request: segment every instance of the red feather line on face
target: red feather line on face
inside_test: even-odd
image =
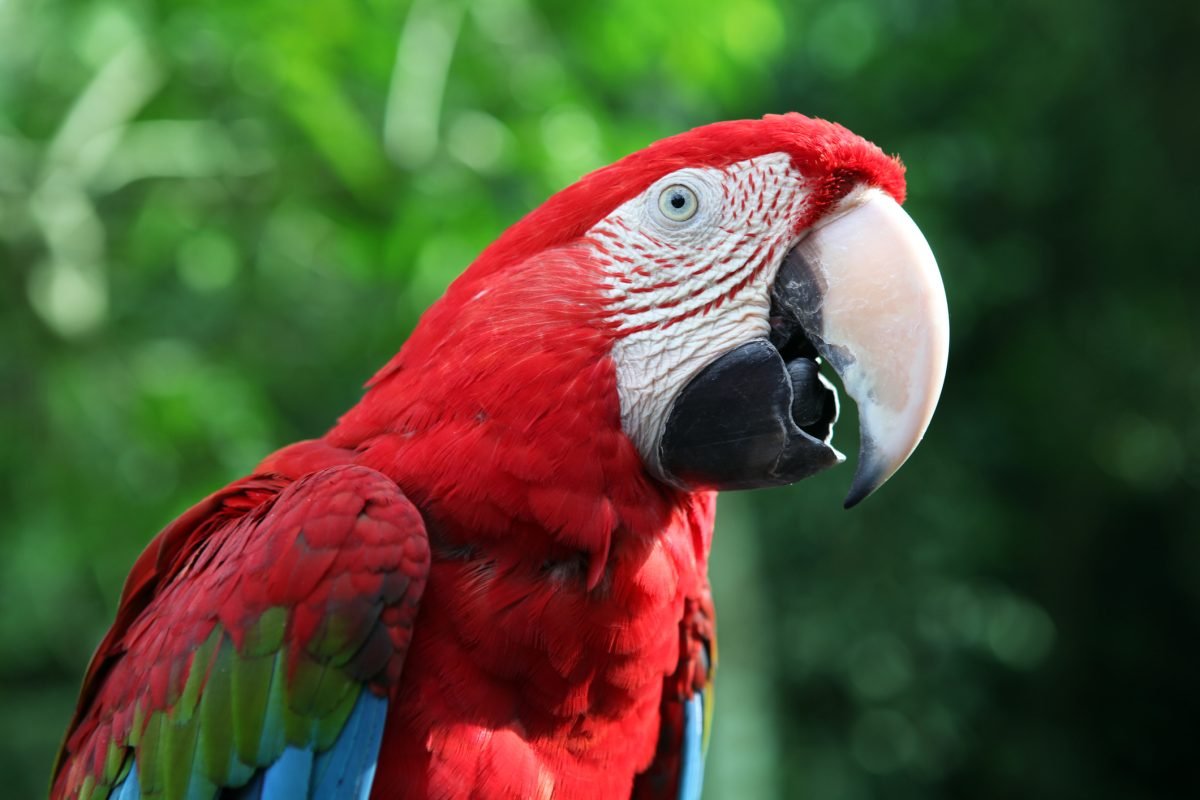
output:
[[[657,329],[665,330],[696,315],[707,315],[733,300],[778,262],[778,251],[797,231],[796,219],[808,219],[814,212],[805,193],[796,191],[805,179],[794,169],[785,154],[771,154],[720,170],[723,177],[720,186],[726,208],[720,228],[726,239],[718,249],[708,249],[702,258],[689,247],[661,246],[644,229],[633,229],[622,221],[618,211],[597,224],[585,237],[594,249],[602,236],[612,236],[613,242],[597,260],[610,286],[620,284],[619,304],[606,308],[605,313],[624,336]],[[633,252],[661,269],[656,275],[625,266],[634,261]],[[629,272],[645,276],[656,282],[639,285]],[[612,226],[628,232],[623,238],[612,234]],[[708,293],[707,298],[697,302],[700,293]],[[784,207],[780,209],[780,198],[785,196]]]

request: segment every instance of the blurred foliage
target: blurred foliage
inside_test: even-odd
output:
[[[0,767],[9,797],[38,796],[90,651],[111,619],[124,573],[148,537],[176,514],[286,442],[318,434],[357,397],[362,381],[397,348],[421,311],[490,239],[556,188],[654,139],[703,122],[791,109],[840,121],[907,160],[912,211],[942,263],[954,324],[951,368],[939,413],[918,455],[876,498],[849,514],[837,507],[850,473],[839,469],[790,489],[725,497],[712,567],[722,623],[719,704],[707,797],[1108,799],[1194,796],[1200,605],[1200,357],[1195,313],[1200,281],[1191,227],[1200,204],[1197,5],[1035,0],[799,0],[612,2],[294,0],[0,0],[0,503]]]

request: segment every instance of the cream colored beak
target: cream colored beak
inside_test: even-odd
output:
[[[790,310],[822,357],[830,363],[859,408],[861,444],[856,473],[844,506],[853,507],[887,480],[909,457],[926,431],[940,395],[947,364],[949,341],[948,309],[941,277],[933,254],[917,226],[893,198],[875,189],[848,200],[845,209],[817,227],[795,247],[776,280],[791,284],[776,296],[803,298]]]

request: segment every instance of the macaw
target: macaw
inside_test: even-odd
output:
[[[91,661],[53,773],[51,797],[90,800],[424,798],[493,800],[699,797],[716,646],[707,568],[717,490],[787,485],[845,460],[831,442],[839,396],[818,367],[827,361],[860,407],[860,451],[847,506],[862,500],[905,462],[928,426],[945,375],[949,322],[940,275],[927,242],[901,207],[906,187],[901,162],[838,125],[792,113],[712,124],[659,141],[559,191],[489,245],[424,316],[400,352],[369,381],[363,397],[321,438],[287,446],[168,525],[133,564],[113,623]]]

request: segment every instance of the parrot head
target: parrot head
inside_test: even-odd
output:
[[[895,472],[916,447],[929,423],[943,382],[948,352],[948,314],[941,278],[928,244],[900,205],[906,191],[901,163],[839,125],[794,114],[718,123],[667,138],[589,175],[553,196],[486,249],[421,323],[443,341],[451,328],[524,332],[520,351],[506,359],[530,364],[552,334],[529,335],[534,319],[573,315],[579,334],[571,352],[599,343],[611,369],[622,429],[651,477],[685,491],[752,488],[792,483],[846,460],[832,442],[839,405],[836,389],[819,370],[831,368],[859,407],[860,453],[847,507],[863,499]],[[505,284],[538,282],[538,293],[504,293]],[[384,381],[404,364],[405,351],[374,380]],[[500,384],[474,381],[491,393],[503,393]],[[455,390],[457,398],[472,390],[465,382]],[[496,361],[490,351],[475,361]]]

